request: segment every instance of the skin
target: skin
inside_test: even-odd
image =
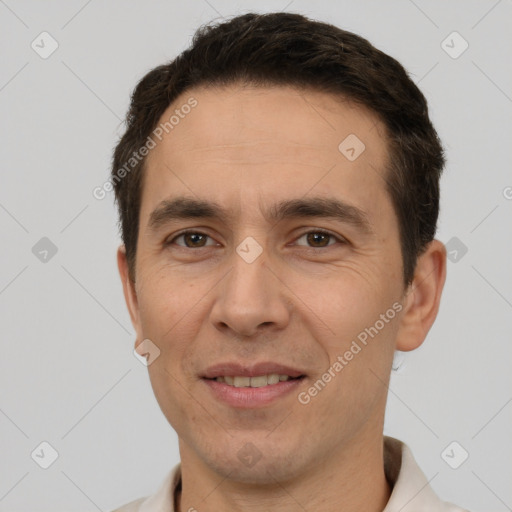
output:
[[[384,126],[371,111],[326,93],[287,87],[255,87],[234,85],[215,89],[196,88],[185,93],[167,108],[163,122],[192,95],[199,103],[148,155],[142,200],[134,283],[130,279],[123,245],[118,250],[118,263],[125,295],[138,343],[149,338],[162,352],[148,368],[151,383],[161,409],[179,437],[183,487],[178,500],[179,510],[218,511],[318,510],[327,511],[382,511],[391,493],[383,469],[383,423],[388,385],[394,350],[410,351],[422,343],[436,316],[446,273],[446,252],[441,242],[434,240],[418,260],[413,284],[404,287],[398,223],[383,178],[388,157]],[[226,361],[271,361],[302,369],[306,374],[298,391],[307,391],[366,328],[373,325],[396,302],[403,309],[305,406],[293,392],[262,408],[240,410],[215,399],[200,376],[209,365]],[[270,223],[264,212],[277,201],[312,197],[337,198],[365,212],[369,230],[335,218],[293,217]],[[183,219],[167,222],[154,231],[147,226],[152,211],[164,200],[179,196],[212,200],[231,210],[228,219]],[[352,163],[337,148],[348,134],[355,134],[367,147]],[[247,236],[256,239],[263,253],[250,264],[234,250]],[[237,453],[249,442],[262,456],[251,468],[242,463]],[[175,238],[185,227],[208,236],[185,237]],[[319,229],[330,231],[333,237],[306,235]]]

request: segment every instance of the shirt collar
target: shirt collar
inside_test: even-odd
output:
[[[396,439],[389,437],[384,437],[384,466],[386,477],[392,488],[391,496],[383,512],[444,512],[462,510],[457,508],[452,508],[437,497],[424,474],[416,462],[408,446]]]

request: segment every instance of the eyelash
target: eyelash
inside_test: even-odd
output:
[[[347,240],[339,236],[335,235],[329,231],[322,229],[315,229],[304,232],[294,241],[296,241],[309,234],[321,234],[329,237],[333,239],[342,244],[346,244]],[[164,245],[167,246],[173,245],[175,241],[179,238],[184,236],[188,234],[193,234],[202,235],[212,239],[209,235],[200,231],[192,230],[185,230],[173,237],[171,240],[164,242]],[[179,245],[177,246],[183,249],[203,249],[212,246],[204,246],[195,248]],[[307,246],[308,249],[324,249],[335,244],[329,244],[322,247],[317,247]]]

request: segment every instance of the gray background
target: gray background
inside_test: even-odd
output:
[[[103,201],[94,198],[91,191],[108,179],[111,150],[122,131],[122,121],[133,86],[148,70],[185,50],[196,27],[212,19],[253,10],[299,12],[359,33],[404,64],[429,99],[433,121],[447,149],[448,164],[442,182],[442,210],[438,238],[451,243],[452,259],[439,317],[425,344],[417,352],[407,354],[391,383],[385,432],[407,441],[434,489],[446,499],[475,511],[504,511],[512,508],[511,426],[512,240],[512,181],[510,147],[512,139],[512,79],[511,64],[512,4],[511,0],[449,1],[255,1],[206,0],[182,1],[24,1],[0,0],[1,67],[0,72],[0,109],[2,152],[0,202],[1,251],[0,296],[2,354],[0,362],[0,511],[105,511],[130,500],[153,492],[178,459],[176,436],[161,413],[152,392],[145,367],[132,355],[134,335],[125,306],[114,256],[119,240],[111,192]],[[58,42],[58,49],[45,60],[31,48],[32,40],[47,52],[51,43],[38,35],[45,30]],[[466,450],[470,457],[455,470],[440,455],[453,440],[458,442],[448,461],[455,466]],[[59,456],[47,470],[39,466],[52,453],[42,442],[49,442]],[[55,256],[36,245],[45,236],[58,248]],[[452,58],[465,44],[451,32],[458,31],[470,47],[457,58]]]

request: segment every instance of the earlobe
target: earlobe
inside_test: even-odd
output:
[[[140,325],[139,309],[137,296],[135,288],[135,283],[130,279],[128,262],[126,256],[125,245],[120,245],[117,251],[117,260],[118,268],[123,288],[123,292],[132,323],[137,335],[137,340],[142,340],[142,335]]]
[[[441,296],[446,276],[446,250],[443,244],[437,240],[433,240],[418,258],[413,280],[404,298],[404,310],[400,322],[400,326],[397,334],[396,349],[402,351],[414,350],[422,344],[438,313]]]

